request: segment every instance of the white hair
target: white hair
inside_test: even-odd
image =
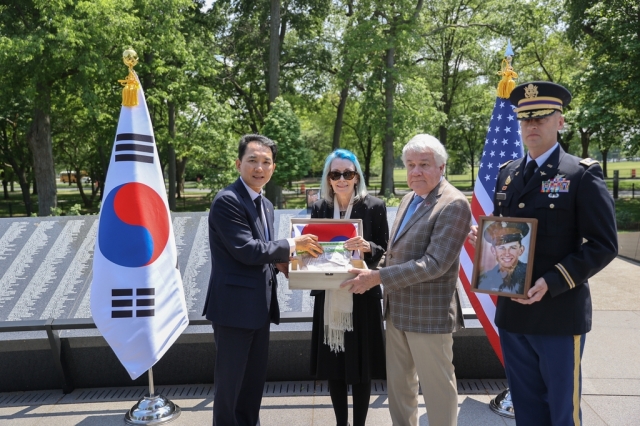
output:
[[[438,139],[433,136],[426,134],[418,134],[411,139],[404,147],[402,153],[402,160],[406,167],[406,155],[410,152],[417,152],[421,153],[426,152],[432,152],[437,166],[439,167],[447,163],[448,155],[445,148]]]

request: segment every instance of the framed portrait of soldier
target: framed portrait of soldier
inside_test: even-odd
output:
[[[480,216],[479,220],[471,288],[473,292],[485,293],[516,298],[527,298],[526,294],[531,286],[535,241],[538,219],[485,216]]]

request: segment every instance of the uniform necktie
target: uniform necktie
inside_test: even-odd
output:
[[[422,197],[415,195],[411,203],[408,208],[406,213],[400,226],[396,234],[396,238],[397,240],[397,236],[401,233],[405,226],[408,222],[415,211],[418,205],[424,200]]]
[[[523,178],[525,185],[527,184],[527,183],[534,174],[534,172],[537,166],[537,164],[535,160],[530,160],[527,164],[524,171]]]

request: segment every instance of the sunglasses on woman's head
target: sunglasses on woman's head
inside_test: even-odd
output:
[[[342,176],[346,180],[351,180],[357,175],[356,171],[347,170],[343,172],[336,171],[332,171],[328,173],[329,178],[334,181],[335,181],[339,180]]]

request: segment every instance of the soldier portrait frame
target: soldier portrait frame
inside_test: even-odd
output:
[[[479,216],[478,230],[475,248],[474,265],[471,286],[473,292],[516,298],[527,299],[527,293],[531,286],[532,272],[538,220],[533,218],[500,217],[492,216]]]

